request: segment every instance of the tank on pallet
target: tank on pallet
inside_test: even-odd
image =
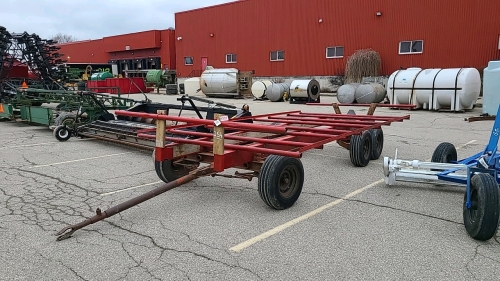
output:
[[[320,102],[320,85],[318,81],[314,79],[308,80],[295,80],[291,83],[290,88],[290,103],[301,103],[316,102]]]
[[[355,92],[355,96],[356,102],[361,104],[378,103],[382,102],[384,100],[386,93],[385,89],[381,84],[375,83],[369,83],[365,84],[362,84],[358,86]]]
[[[99,81],[106,80],[108,78],[113,78],[113,74],[109,72],[99,72],[92,74],[90,80],[95,81]]]
[[[432,69],[410,68],[406,70],[399,70],[393,73],[389,78],[387,86],[387,94],[391,104],[411,104],[419,108],[431,110],[441,110],[462,111],[473,108],[479,96],[481,87],[481,78],[478,70],[474,68],[456,68],[442,69],[438,68]]]
[[[216,69],[211,67],[207,67],[200,77],[200,86],[201,90],[206,96],[211,97],[231,97],[238,96],[237,85],[237,80],[238,69],[234,68],[224,68]]]
[[[353,103],[356,101],[355,97],[356,89],[359,87],[360,83],[352,83],[348,84],[345,84],[341,86],[337,89],[337,99],[339,103]]]
[[[267,87],[266,91],[266,95],[269,100],[273,102],[283,101],[283,100],[285,93],[289,93],[290,89],[290,86],[286,83],[272,83]]]

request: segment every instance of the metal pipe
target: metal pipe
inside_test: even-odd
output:
[[[376,121],[372,120],[359,120],[360,118],[357,120],[340,120],[334,116],[323,116],[325,117],[318,116],[310,117],[306,117],[300,116],[302,117],[280,116],[276,116],[272,118],[275,119],[289,120],[306,121],[310,121],[325,122],[324,126],[325,125],[336,125],[336,123],[345,124],[353,124],[372,125],[376,123]]]
[[[290,114],[287,116],[308,117],[324,117],[324,116],[338,119],[342,119],[371,120],[386,121],[391,120],[396,121],[400,121],[404,119],[409,119],[411,115],[399,116],[394,116],[372,115],[363,115],[341,114],[335,114],[313,113],[302,113],[300,114]]]
[[[291,146],[305,146],[311,143],[280,140],[271,139],[263,138],[248,137],[229,134],[225,134],[224,137],[226,139],[242,141],[254,142],[266,144],[273,144]],[[174,134],[194,136],[205,137],[213,137],[213,134],[209,133],[196,132],[173,129],[167,130],[167,131]]]
[[[148,118],[152,118],[158,120],[165,120],[183,122],[199,125],[214,125],[214,120],[199,119],[184,117],[168,115],[151,114],[147,113],[135,112],[118,110],[114,112],[117,115],[136,117]],[[274,133],[286,133],[286,127],[260,125],[256,124],[240,122],[228,121],[223,121],[222,123],[224,127],[233,128],[244,130],[265,132]]]
[[[96,211],[96,215],[88,219],[77,224],[68,226],[62,229],[56,233],[57,237],[57,242],[69,238],[76,231],[84,227],[102,220],[117,214],[143,202],[159,195],[167,191],[196,179],[198,175],[194,173],[191,173],[174,181],[168,183],[158,188],[152,190],[137,197],[131,199],[108,209],[102,212],[99,208]]]
[[[271,154],[284,156],[286,157],[301,158],[302,154],[301,152],[287,151],[274,149],[264,148],[253,146],[240,145],[230,144],[224,144],[224,148],[226,149],[238,151],[246,151],[258,153]],[[170,137],[165,137],[165,140],[170,141],[173,143],[182,143],[198,145],[206,147],[213,147],[213,142],[209,141],[204,141],[196,139],[189,139]],[[138,137],[152,139],[157,137],[152,135],[143,134],[139,134]]]
[[[400,108],[404,108],[411,109],[416,107],[416,105],[410,104],[377,104],[377,107],[383,107]],[[339,104],[339,106],[358,106],[362,107],[369,106],[372,104],[364,104],[350,103],[346,103],[344,104]],[[306,105],[325,106],[332,106],[332,104],[330,103],[306,103]]]

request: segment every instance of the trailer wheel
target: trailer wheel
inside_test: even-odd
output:
[[[302,190],[304,179],[304,171],[302,163],[299,159],[275,155],[269,155],[263,163],[258,180],[258,188],[261,199],[270,207],[280,210],[291,207],[299,197]]]
[[[54,119],[54,124],[52,125],[56,127],[59,126],[63,125],[72,126],[74,123],[76,118],[76,114],[69,112],[62,112],[61,114]]]
[[[467,195],[464,196],[463,215],[464,224],[467,232],[472,238],[482,241],[488,240],[494,236],[497,230],[499,222],[500,206],[500,193],[498,185],[495,179],[492,175],[485,173],[480,173],[473,176],[471,180],[471,197],[472,205],[470,209],[466,207]]]
[[[178,165],[174,164],[172,160],[166,160],[162,161],[155,161],[155,170],[159,178],[166,183],[177,180],[179,178],[188,174],[191,170],[186,167],[181,165]]]
[[[446,142],[442,142],[444,143],[439,144],[434,151],[431,160],[432,162],[443,163],[451,163],[455,161],[457,161],[457,152],[455,147],[453,144]]]
[[[372,148],[371,153],[370,160],[377,160],[381,156],[383,149],[384,143],[384,139],[383,130],[379,128],[380,129],[371,129],[369,130],[371,138]]]
[[[71,133],[65,125],[60,125],[56,127],[53,132],[54,135],[57,140],[63,142],[69,140],[71,136]]]
[[[358,167],[363,167],[367,166],[370,160],[372,151],[372,139],[371,135],[369,131],[365,131],[360,135],[352,135],[350,141],[350,150],[349,148],[351,162]]]

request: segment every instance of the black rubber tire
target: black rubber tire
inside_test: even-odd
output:
[[[349,152],[351,161],[355,166],[359,167],[363,167],[367,166],[370,160],[372,151],[372,140],[371,135],[369,131],[365,131],[360,135],[352,135],[350,139],[350,143]]]
[[[69,140],[71,136],[71,131],[64,125],[59,125],[54,129],[53,134],[57,140],[63,142]]]
[[[72,127],[74,123],[76,118],[76,114],[75,113],[67,112],[62,112],[59,116],[54,119],[54,123],[53,126],[57,127],[58,126],[65,125],[69,127]]]
[[[269,155],[263,163],[258,179],[258,189],[261,199],[270,207],[279,210],[287,209],[293,205],[298,199],[302,190],[304,179],[304,171],[302,163],[299,159],[275,155]]]
[[[434,151],[431,160],[432,162],[443,163],[449,163],[456,162],[457,160],[457,152],[455,147],[453,144],[446,142],[442,142],[444,143],[439,144]]]
[[[496,233],[499,225],[500,209],[500,192],[498,184],[492,175],[485,173],[481,173],[474,175],[471,179],[471,196],[472,206],[470,210],[466,206],[466,192],[464,196],[463,213],[463,218],[465,227],[468,234],[473,238],[477,240],[484,241],[491,239]]]
[[[166,183],[177,180],[179,178],[188,174],[191,171],[187,167],[174,165],[172,161],[170,160],[165,160],[163,161],[155,161],[155,170],[159,178]]]
[[[375,160],[379,159],[382,153],[384,144],[384,138],[383,131],[380,127],[379,129],[371,129],[369,130],[371,138],[372,146],[371,154],[370,156],[370,160]]]

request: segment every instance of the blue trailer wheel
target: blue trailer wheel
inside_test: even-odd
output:
[[[491,239],[496,233],[499,225],[500,207],[500,192],[499,187],[494,177],[487,173],[480,173],[474,175],[471,179],[470,194],[471,192],[471,205],[469,209],[467,206],[467,192],[464,197],[463,216],[464,224],[467,232],[471,237],[477,240],[484,241]]]

